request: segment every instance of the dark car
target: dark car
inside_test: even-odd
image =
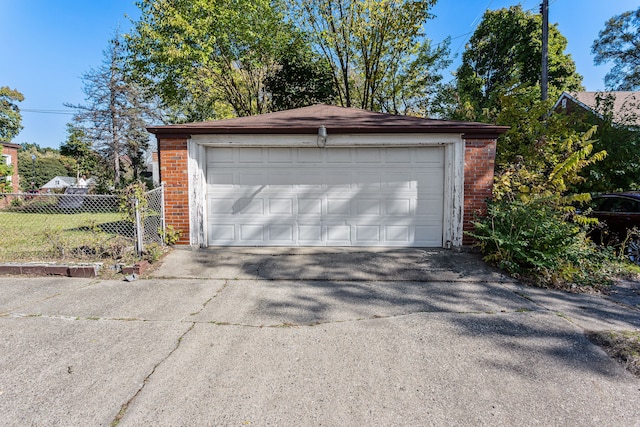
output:
[[[631,260],[636,263],[640,263],[640,236],[636,233],[640,228],[640,192],[626,192],[620,193],[605,194],[593,197],[591,206],[593,210],[592,216],[597,218],[605,227],[597,230],[593,235],[595,242],[604,244],[615,243],[626,243],[625,249]]]

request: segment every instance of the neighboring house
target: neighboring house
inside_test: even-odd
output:
[[[48,182],[41,187],[42,190],[56,190],[65,189],[69,187],[88,187],[95,184],[95,180],[91,178],[85,181],[82,177],[78,183],[76,177],[60,176],[56,176]]]
[[[597,117],[602,118],[602,112],[609,110],[612,115],[612,119],[613,123],[624,126],[631,125],[640,125],[640,92],[630,92],[615,91],[611,92],[563,92],[554,106],[554,111],[565,111],[570,112],[585,111],[595,115]]]
[[[165,186],[165,221],[182,233],[179,243],[195,246],[356,246],[447,247],[472,243],[462,231],[472,229],[475,213],[484,212],[492,191],[496,138],[509,128],[479,123],[436,120],[378,113],[352,108],[318,105],[249,117],[147,128],[157,137],[161,180]]]
[[[4,177],[9,185],[7,190],[14,193],[18,193],[19,191],[18,157],[18,150],[20,149],[20,145],[7,142],[0,142],[1,154],[1,160],[3,163],[12,167],[12,175],[10,176]]]
[[[148,179],[151,179],[154,186],[158,186],[160,183],[160,178],[158,157],[158,153],[159,152],[155,151],[150,154],[152,154],[150,162],[146,165],[146,169],[143,173],[143,176]]]

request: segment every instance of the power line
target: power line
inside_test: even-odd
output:
[[[67,110],[61,110],[39,109],[25,109],[21,108],[20,111],[23,112],[35,113],[44,114],[68,115],[73,115],[77,114],[76,112]]]

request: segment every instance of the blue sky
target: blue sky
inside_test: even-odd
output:
[[[118,27],[124,34],[130,27],[129,17],[136,19],[140,14],[133,0],[0,0],[0,86],[8,86],[23,93],[26,99],[21,104],[24,130],[12,141],[17,143],[34,142],[44,146],[57,148],[66,138],[66,125],[73,117],[69,114],[58,114],[65,111],[64,103],[84,104],[81,76],[92,68],[99,66],[108,41]],[[628,10],[635,10],[638,6],[637,0],[550,0],[550,22],[558,24],[561,32],[568,40],[568,49],[576,63],[578,72],[584,76],[583,85],[591,91],[604,89],[603,80],[609,66],[593,66],[591,46],[607,19]],[[457,55],[453,68],[458,64],[466,42],[486,9],[497,9],[521,3],[525,9],[539,10],[540,0],[440,0],[433,10],[436,18],[426,24],[426,33],[436,44],[451,35],[453,39],[450,50]]]

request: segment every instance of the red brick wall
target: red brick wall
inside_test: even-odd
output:
[[[167,225],[173,226],[174,230],[178,230],[182,233],[177,244],[190,244],[189,215],[188,161],[187,138],[159,138],[158,142],[159,150],[160,176],[164,186],[165,212],[165,221]]]
[[[477,214],[481,214],[486,212],[486,200],[491,198],[493,185],[496,144],[496,140],[474,139],[466,139],[465,145],[464,186],[464,207],[463,230],[468,231],[472,230],[473,226],[472,222]],[[463,245],[470,245],[474,241],[469,237],[464,234],[463,241]]]
[[[18,148],[21,146],[15,144],[4,143],[6,144],[0,144],[0,148],[1,154],[8,155],[11,157],[11,167],[13,168],[12,181],[12,185],[11,192],[15,193],[19,193],[19,186],[18,163]]]

